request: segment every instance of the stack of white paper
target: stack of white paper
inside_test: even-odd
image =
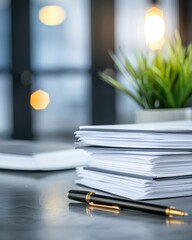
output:
[[[88,167],[76,169],[80,178],[77,183],[94,188],[122,196],[135,199],[145,199],[183,196],[192,194],[192,121],[176,121],[174,122],[164,122],[152,124],[109,125],[101,126],[82,126],[75,134],[78,139],[78,145],[92,154],[92,158]]]

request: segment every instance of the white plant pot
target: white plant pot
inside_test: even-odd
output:
[[[141,123],[158,122],[167,121],[186,120],[192,120],[192,108],[171,108],[169,109],[152,109],[140,110],[136,112],[135,117],[135,122],[137,123]]]

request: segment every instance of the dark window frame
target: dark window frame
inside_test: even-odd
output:
[[[30,55],[30,47],[31,43],[30,32],[30,0],[21,0],[19,1],[11,0],[11,28],[12,34],[11,41],[12,53],[11,51],[12,59],[12,70],[11,68],[13,91],[12,89],[13,111],[13,133],[12,137],[15,139],[33,139],[34,137],[32,122],[32,111],[29,102],[31,91],[32,83],[31,81],[33,76],[44,74],[89,73],[91,76],[92,85],[91,83],[92,108],[91,115],[92,123],[95,124],[114,123],[115,119],[115,90],[101,81],[98,76],[98,72],[102,71],[106,68],[113,68],[113,64],[108,55],[108,50],[114,50],[114,0],[91,0],[91,49],[91,69],[67,68],[48,70],[33,71],[31,68]],[[106,33],[101,30],[107,29]],[[100,17],[98,19],[98,12]]]

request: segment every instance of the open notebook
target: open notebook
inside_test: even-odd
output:
[[[0,169],[25,170],[39,170],[44,171],[67,169],[74,168],[78,166],[86,165],[90,159],[89,154],[84,151],[80,149],[76,150],[73,145],[65,144],[47,143],[31,141],[22,141],[16,140],[18,141],[0,141]]]

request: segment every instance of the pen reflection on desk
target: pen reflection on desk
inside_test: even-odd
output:
[[[139,212],[133,214],[133,212],[123,211],[119,211],[111,209],[112,210],[101,208],[97,208],[90,206],[86,206],[85,204],[81,203],[77,203],[71,202],[73,203],[69,203],[69,211],[74,213],[86,215],[86,216],[91,218],[98,217],[110,218],[122,220],[140,221],[152,221],[158,223],[169,225],[182,225],[188,223],[188,221],[174,218],[172,217],[167,216],[163,217],[158,215],[145,214],[139,214]]]
[[[74,200],[86,203],[90,206],[108,209],[119,210],[124,209],[128,209],[140,211],[150,213],[161,215],[174,216],[186,216],[189,214],[181,210],[175,209],[175,207],[170,207],[153,204],[144,202],[127,199],[118,197],[113,197],[101,195],[96,194],[93,192],[74,190],[70,190],[68,193],[68,198]]]

